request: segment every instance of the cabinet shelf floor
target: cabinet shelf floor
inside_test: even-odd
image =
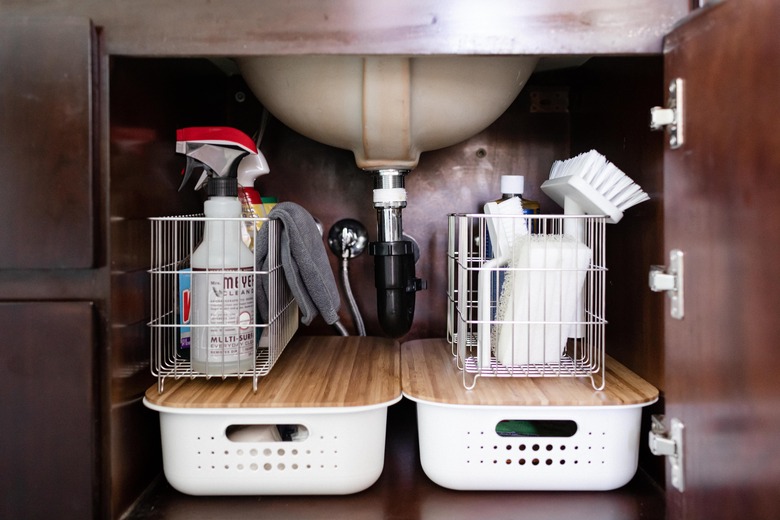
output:
[[[452,491],[436,485],[426,477],[420,464],[414,402],[403,400],[388,409],[388,431],[384,470],[378,481],[365,491],[353,495],[335,496],[284,496],[198,497],[185,495],[176,491],[161,477],[126,516],[124,520],[148,520],[184,518],[195,520],[210,518],[246,518],[250,517],[326,519],[337,518],[366,518],[406,520],[448,518],[476,518],[481,517],[504,518],[521,513],[524,518],[552,519],[557,518],[643,520],[661,520],[665,518],[665,503],[663,491],[640,470],[631,482],[618,490],[607,492],[490,492]]]

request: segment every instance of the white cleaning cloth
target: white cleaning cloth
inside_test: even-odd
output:
[[[508,272],[501,293],[497,315],[497,324],[494,330],[494,344],[498,362],[505,365],[516,365],[559,362],[567,341],[578,321],[577,308],[592,257],[591,248],[567,235],[526,235],[515,238]]]
[[[528,235],[528,223],[525,218],[518,218],[523,216],[522,200],[518,197],[513,197],[499,202],[490,202],[484,205],[484,214],[495,216],[486,219],[487,228],[492,245],[494,258],[506,257],[510,254],[513,241],[516,236]]]
[[[506,266],[512,250],[512,245],[516,237],[528,235],[528,220],[522,217],[523,213],[522,200],[518,197],[513,197],[499,202],[490,202],[484,205],[484,213],[491,216],[485,219],[491,245],[485,255],[490,259],[482,265],[479,274],[478,312],[479,318],[478,330],[479,344],[479,368],[486,368],[491,366],[492,324],[495,320],[496,306],[498,295],[505,278],[505,273],[502,269]]]

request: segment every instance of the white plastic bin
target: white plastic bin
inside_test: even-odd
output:
[[[262,379],[255,392],[250,378],[198,378],[173,380],[162,393],[155,384],[146,391],[144,405],[159,412],[164,473],[170,484],[179,491],[193,495],[336,495],[359,492],[371,486],[379,477],[384,467],[387,408],[402,398],[400,383],[400,345],[387,337],[294,337],[271,373]]]
[[[641,405],[593,407],[522,407],[445,405],[416,400],[421,464],[427,476],[442,487],[458,490],[609,490],[619,488],[631,480],[637,469],[640,434]],[[546,424],[557,422],[576,425],[576,432],[570,436],[500,436],[495,430],[501,422],[518,420]]]
[[[392,402],[362,407],[271,409],[208,409],[170,408],[154,405],[145,400],[147,407],[160,412],[160,419],[164,472],[167,480],[177,490],[190,495],[219,495],[348,494],[361,491],[371,486],[380,477],[384,464],[387,407],[398,400],[400,396]],[[304,440],[280,441],[276,440],[234,441],[228,437],[229,428],[239,425],[301,425],[308,434]]]
[[[587,378],[532,377],[487,378],[470,391],[460,384],[457,356],[444,338],[410,341],[402,345],[402,385],[404,396],[416,402],[421,466],[429,479],[444,487],[457,490],[611,490],[627,484],[637,471],[642,409],[658,400],[658,390],[612,358],[607,358],[605,365],[605,390],[595,391]]]

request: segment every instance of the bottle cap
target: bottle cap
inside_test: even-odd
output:
[[[215,196],[232,197],[236,197],[238,193],[238,185],[236,177],[213,177],[208,180],[207,187],[207,195],[210,197]]]
[[[524,188],[524,176],[520,175],[501,175],[501,193],[506,194],[519,195],[523,194]]]

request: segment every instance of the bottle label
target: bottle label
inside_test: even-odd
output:
[[[180,349],[184,349],[189,350],[191,346],[191,298],[192,294],[191,287],[191,269],[185,268],[180,271],[178,276],[179,282],[179,303],[178,307],[179,311],[179,323],[180,327],[179,344]]]
[[[193,353],[200,361],[211,363],[235,362],[251,358],[254,354],[254,318],[255,314],[254,285],[255,278],[251,268],[217,270],[193,269],[192,280],[193,304],[192,323]]]

